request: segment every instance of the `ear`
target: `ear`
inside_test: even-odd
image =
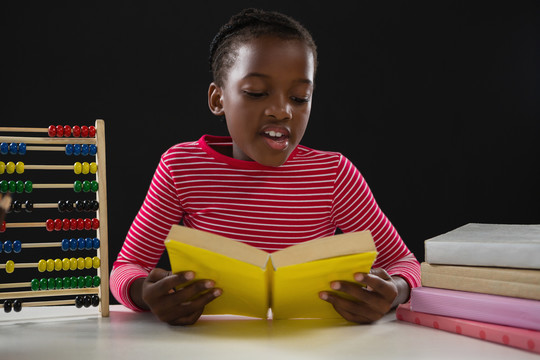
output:
[[[208,94],[208,103],[210,110],[214,115],[219,116],[223,116],[224,114],[222,95],[222,90],[216,83],[212,82],[209,87]]]

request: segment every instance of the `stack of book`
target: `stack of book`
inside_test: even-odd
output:
[[[516,225],[468,224],[449,232],[425,241],[425,261],[422,265],[422,286],[411,290],[411,302],[399,306],[395,316],[400,320],[498,343],[534,352],[540,353],[540,225]]]

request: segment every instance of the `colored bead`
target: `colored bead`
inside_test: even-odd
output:
[[[47,289],[50,290],[54,290],[56,285],[55,280],[54,278],[49,278],[48,281],[48,285]]]
[[[14,261],[10,260],[8,260],[5,265],[5,269],[7,273],[13,273],[15,269],[15,265]]]
[[[78,193],[79,192],[81,192],[82,188],[82,182],[78,180],[74,182],[74,191]]]
[[[77,269],[82,270],[85,268],[85,263],[84,258],[80,257],[78,258],[77,259]]]
[[[4,304],[4,311],[7,313],[11,312],[12,308],[12,301],[8,300],[5,300],[3,306]]]
[[[78,218],[77,221],[77,230],[83,230],[85,225],[84,223],[84,219],[80,218]]]
[[[78,175],[79,174],[81,174],[82,168],[82,164],[79,162],[75,162],[74,165],[74,173]]]
[[[62,137],[64,132],[64,129],[62,125],[57,125],[56,128],[56,136],[58,137]]]
[[[24,186],[25,184],[25,192],[27,193],[31,193],[33,189],[33,183],[30,181],[25,181]]]
[[[48,133],[49,137],[55,137],[56,135],[56,127],[54,125],[50,125],[48,129]]]
[[[93,249],[99,249],[100,247],[100,240],[98,238],[94,238],[93,241]]]
[[[88,137],[89,130],[88,126],[84,125],[80,127],[82,128],[81,129],[80,134],[81,132],[81,137]]]
[[[78,242],[77,239],[72,238],[72,239],[69,240],[69,244],[70,244],[69,246],[70,250],[74,251],[77,250],[77,246]],[[73,218],[72,220],[74,220]]]
[[[75,269],[76,271],[77,267],[78,263],[76,258],[72,257],[71,259],[70,257],[70,270],[74,271]]]
[[[85,249],[87,250],[91,250],[92,248],[93,243],[93,239],[91,238],[86,238],[85,241]]]
[[[100,258],[96,256],[95,255],[92,259],[92,267],[96,269],[98,269],[100,266]]]
[[[91,298],[91,303],[93,307],[97,307],[99,305],[100,301],[99,296],[97,295],[92,295]]]
[[[84,250],[86,246],[86,242],[84,238],[79,238],[78,241],[78,249],[80,250]]]
[[[77,228],[77,219],[73,218],[71,219],[70,220],[70,230],[76,230]]]
[[[6,165],[5,164],[4,162],[0,161],[0,174],[4,174]]]
[[[40,281],[40,290],[47,290],[48,286],[48,280],[46,278],[42,278]]]
[[[0,224],[0,233],[2,233],[6,231],[6,221],[2,221]]]
[[[11,253],[13,249],[13,245],[11,241],[10,242],[9,240],[4,242],[3,247],[4,252],[7,254]]]
[[[19,161],[19,162],[16,163],[16,171],[19,175],[20,174],[24,173],[24,163]]]
[[[26,153],[27,147],[26,149],[26,144],[24,143],[20,143],[18,146],[18,151],[19,155],[25,155]]]
[[[18,144],[16,143],[11,143],[9,146],[9,150],[10,154],[15,155],[17,154],[18,150]]]
[[[86,180],[84,180],[82,184],[82,188],[83,192],[89,192],[91,187],[91,185],[90,181]]]
[[[3,181],[0,181],[0,190],[2,193],[6,193],[7,192],[9,188],[8,183],[9,182],[5,180],[1,180]]]
[[[71,288],[71,278],[69,277],[64,277],[62,280],[62,285],[64,289],[68,289]]]
[[[96,230],[99,229],[99,225],[100,225],[99,219],[95,218],[94,217],[91,221],[91,226],[92,230]]]
[[[11,161],[6,164],[6,172],[9,174],[13,174],[15,171],[15,163]]]
[[[35,278],[31,280],[31,290],[34,291],[38,291],[39,289],[39,280]]]
[[[16,253],[20,253],[22,249],[22,245],[21,241],[17,240],[16,240],[14,241],[13,242],[13,252]]]
[[[54,230],[59,231],[62,229],[63,224],[62,219],[54,219]]]
[[[69,156],[73,155],[73,145],[71,144],[67,144],[65,147],[65,154]]]
[[[15,193],[17,189],[17,182],[12,180],[11,180],[7,182],[9,183],[8,184],[9,190],[11,193]]]
[[[88,174],[90,169],[89,163],[87,162],[83,162],[82,165],[82,174]]]
[[[46,262],[47,271],[50,272],[54,271],[55,265],[55,261],[52,259],[48,259]]]
[[[62,226],[62,230],[66,231],[70,230],[70,219],[66,218],[65,217],[62,221],[63,225]]]
[[[24,192],[25,185],[23,181],[22,180],[18,180],[17,182],[16,180],[16,192],[19,193],[19,194]]]
[[[45,272],[47,267],[47,265],[46,260],[42,259],[40,261],[39,259],[38,266],[38,271],[41,272]]]
[[[63,288],[63,283],[62,278],[58,277],[55,280],[55,287],[58,291],[59,290]]]
[[[93,261],[91,257],[86,257],[84,258],[85,264],[85,269],[91,269],[93,266]]]
[[[46,227],[47,231],[53,231],[54,229],[54,220],[52,219],[47,219],[46,222]]]
[[[99,287],[101,283],[101,280],[99,276],[94,276],[93,278],[92,287]]]
[[[95,174],[97,173],[97,163],[95,162],[91,162],[89,166],[90,173]]]
[[[66,271],[70,269],[70,260],[67,258],[63,258],[62,261],[62,270]]]
[[[97,146],[93,144],[90,144],[89,147],[89,155],[94,156],[97,154]]]
[[[77,284],[78,288],[84,288],[85,286],[85,277],[83,276],[79,276],[77,279]]]
[[[81,145],[79,144],[74,144],[73,149],[73,155],[77,156],[81,154]]]
[[[19,299],[13,301],[13,310],[16,312],[20,312],[22,309],[22,303]]]
[[[64,137],[68,137],[71,136],[71,132],[72,132],[71,126],[67,125],[65,125],[63,129],[64,135]]]
[[[92,228],[92,219],[88,218],[85,218],[84,221],[84,229],[87,230],[91,230]]]
[[[62,260],[60,259],[55,259],[54,262],[54,269],[55,271],[59,271],[62,270]]]
[[[80,135],[80,127],[77,125],[76,125],[72,127],[72,133],[74,137],[79,137]]]
[[[34,206],[33,201],[29,200],[28,200],[26,201],[25,202],[25,210],[27,213],[31,213],[33,210]]]
[[[78,284],[77,277],[73,276],[71,278],[70,276],[71,288],[73,289],[77,288]]]
[[[88,136],[91,137],[95,137],[96,133],[96,129],[95,126],[89,126],[88,129],[89,129]]]
[[[89,152],[89,148],[88,144],[82,144],[81,147],[81,155],[83,156],[87,156]]]
[[[5,155],[7,155],[9,152],[9,144],[4,142],[0,143],[0,154]]]
[[[61,249],[64,251],[68,251],[69,249],[69,240],[67,239],[62,239],[61,244]]]
[[[93,277],[89,275],[85,277],[85,287],[89,288],[92,287],[93,281]]]
[[[99,187],[98,182],[96,181],[91,181],[91,191],[93,192],[97,192]]]

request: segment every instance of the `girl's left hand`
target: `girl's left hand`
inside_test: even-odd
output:
[[[391,277],[383,268],[377,268],[372,270],[369,274],[361,273],[354,274],[357,282],[339,281],[333,281],[330,285],[335,292],[329,291],[323,291],[319,293],[320,298],[332,304],[337,312],[345,319],[349,321],[363,324],[367,323],[371,323],[381,318],[396,305],[400,303],[396,300],[403,299],[407,299],[409,287],[405,280],[399,277]],[[403,294],[404,286],[406,286],[406,294]],[[343,296],[346,293],[347,297]]]

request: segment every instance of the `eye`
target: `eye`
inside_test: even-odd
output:
[[[308,103],[310,100],[310,98],[308,97],[294,97],[294,96],[290,98],[295,102],[299,103],[300,104]]]
[[[243,93],[248,96],[254,98],[261,98],[267,94],[264,92],[257,92],[244,90]]]

